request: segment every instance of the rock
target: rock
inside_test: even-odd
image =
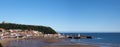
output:
[[[87,36],[87,38],[92,39],[92,36]]]
[[[73,38],[71,37],[67,37],[71,39]]]
[[[73,37],[75,36],[70,36],[66,38],[75,39],[92,39],[92,36],[81,36]]]
[[[82,37],[74,37],[74,39],[80,39]]]

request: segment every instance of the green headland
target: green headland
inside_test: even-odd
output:
[[[11,29],[15,29],[28,30],[35,30],[43,33],[44,34],[56,34],[57,32],[53,29],[50,27],[45,26],[33,25],[28,25],[22,24],[10,23],[6,23],[2,22],[4,23],[0,23],[0,28],[3,28],[7,30]]]

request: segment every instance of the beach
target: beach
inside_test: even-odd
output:
[[[0,42],[0,44],[4,47],[8,45],[9,43],[13,41],[23,39],[21,38],[4,38],[6,39],[1,39]]]
[[[86,45],[78,44],[71,42],[68,41],[64,39],[60,39],[46,38],[41,38],[43,39],[37,38],[33,38],[35,39],[22,39],[20,40],[12,39],[5,41],[2,42],[1,40],[3,46],[6,47],[97,47],[99,46],[91,45]],[[3,44],[3,42],[4,42],[4,43]]]
[[[5,46],[10,42],[16,39],[10,38],[6,38],[8,39],[0,40],[1,45],[4,46]]]
[[[68,46],[64,45],[66,46],[42,46],[45,47],[96,47],[98,46],[94,46],[86,45],[66,45]]]
[[[52,44],[53,42],[53,45],[41,46],[42,47],[99,47],[97,46],[91,45],[87,45],[77,44],[72,42],[68,42],[64,40],[56,39],[48,39],[43,41],[50,44]],[[55,43],[57,44],[55,45],[54,46]]]

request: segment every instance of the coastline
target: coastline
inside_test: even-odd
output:
[[[43,46],[40,47],[98,47],[100,46],[92,45],[88,45],[78,44],[68,41],[70,42],[65,42],[65,40],[63,41],[59,39],[48,39],[43,41],[50,44],[49,45]],[[53,44],[52,45],[52,43],[53,43]]]
[[[97,47],[97,46],[85,45],[64,45],[60,46],[41,46],[44,47]]]
[[[2,46],[3,47],[7,46],[9,43],[15,40],[19,40],[23,38],[6,38],[2,40],[0,40],[0,43]]]
[[[11,47],[15,45],[17,47],[99,47],[95,45],[88,45],[78,44],[67,41],[64,39],[64,40],[52,38],[40,38],[42,39],[38,38],[33,38],[35,39],[24,39],[16,41],[12,41],[12,43],[10,44],[13,44],[8,46]],[[37,45],[36,46],[36,44],[37,44]]]
[[[40,36],[38,37],[28,38],[22,39],[24,38],[6,38],[2,40],[0,40],[0,44],[1,43],[3,47],[9,46],[10,47],[17,46],[15,47],[99,47],[95,45],[89,45],[77,44],[73,42],[72,42],[68,39],[63,38],[65,39],[59,39],[61,38],[50,36],[52,37],[48,36],[44,37]],[[16,42],[16,40],[17,40],[17,41]],[[37,43],[37,46],[36,45]]]

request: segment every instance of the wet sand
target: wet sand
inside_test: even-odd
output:
[[[1,45],[4,47],[11,42],[15,40],[19,40],[16,38],[6,38],[2,40],[0,40]],[[20,37],[19,39],[21,39]]]
[[[2,46],[6,46],[10,41],[15,40],[11,38],[7,39],[0,40],[0,42]]]
[[[61,46],[41,46],[44,47],[97,47],[97,46],[85,45],[65,45]]]
[[[64,39],[56,39],[46,38],[42,39],[44,38],[40,39],[24,39],[18,40],[17,38],[17,40],[12,38],[10,39],[0,40],[0,41],[4,47],[6,46],[9,47],[97,47],[99,46],[89,45],[76,44]]]
[[[62,41],[58,39],[48,39],[50,40],[45,40],[43,41],[50,44],[54,43],[58,44],[56,45],[52,44],[54,45],[41,46],[42,47],[97,47],[99,46],[87,45],[75,44],[76,43]]]

